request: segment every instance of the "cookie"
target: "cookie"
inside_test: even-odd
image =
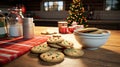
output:
[[[69,41],[65,40],[59,43],[56,43],[59,45],[64,47],[65,48],[69,48],[73,47],[73,43]]]
[[[58,51],[58,48],[55,48],[51,47],[49,51]]]
[[[46,35],[58,34],[56,33],[58,32],[54,32],[46,31],[42,31],[41,34]]]
[[[34,46],[31,50],[32,53],[42,53],[48,51],[50,48],[47,43],[44,43],[37,46]]]
[[[58,43],[63,41],[64,39],[61,37],[51,37],[46,41],[49,43]]]
[[[80,49],[70,48],[68,48],[63,51],[65,55],[69,56],[70,57],[79,57],[83,56],[84,52]]]
[[[55,63],[60,62],[64,60],[64,54],[62,52],[56,51],[47,51],[49,52],[42,53],[40,56],[41,60],[42,60],[46,62]]]
[[[53,37],[61,37],[61,34],[53,34]]]
[[[77,30],[79,32],[84,33],[88,33],[93,32],[98,30],[98,28],[86,28]]]
[[[57,44],[47,44],[51,47],[56,48],[63,48],[63,47]]]
[[[96,34],[100,34],[104,33],[104,30],[98,29],[97,31],[91,32],[89,33]]]

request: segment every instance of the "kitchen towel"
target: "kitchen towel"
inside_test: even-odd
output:
[[[14,38],[9,40],[5,39],[0,39],[0,64],[5,64],[10,62],[18,57],[22,56],[24,54],[29,51],[32,47],[36,46],[47,41],[48,37],[49,36],[40,35],[42,36],[38,36],[28,40],[29,39],[23,39],[23,37]]]

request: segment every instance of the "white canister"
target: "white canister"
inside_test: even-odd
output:
[[[9,36],[14,37],[18,37],[22,35],[21,27],[22,25],[18,23],[14,24],[9,26]]]
[[[28,39],[35,37],[34,36],[34,27],[33,18],[23,18],[23,38]]]

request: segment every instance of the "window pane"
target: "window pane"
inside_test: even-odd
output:
[[[113,10],[117,8],[116,4],[118,4],[118,0],[106,0],[106,6],[105,10]]]
[[[58,5],[58,11],[64,10],[63,9],[63,1],[59,1],[58,3],[59,7]]]
[[[58,11],[58,2],[56,1],[54,2],[53,3],[53,9],[54,11]]]
[[[53,2],[50,1],[49,4],[49,10],[51,11],[53,7]]]
[[[63,5],[63,1],[58,1],[58,5],[64,6]]]
[[[117,0],[113,0],[113,5],[114,3],[113,8],[117,7],[116,6],[116,4],[119,2]]]
[[[48,2],[45,2],[44,5],[44,10],[47,11],[48,11]]]

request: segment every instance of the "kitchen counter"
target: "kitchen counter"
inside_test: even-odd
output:
[[[120,35],[120,30],[109,30],[111,31],[111,35],[107,42],[101,47],[99,49],[95,50],[87,50],[83,49],[85,53],[82,57],[78,58],[73,58],[65,57],[64,61],[60,63],[56,64],[51,64],[42,62],[38,57],[40,56],[36,54],[33,54],[29,52],[18,58],[5,65],[1,66],[4,67],[120,67],[120,38],[119,33]],[[56,27],[48,27],[36,26],[35,29],[35,35],[39,36],[40,34],[40,32],[48,30],[50,31],[54,31],[58,32],[58,28]],[[62,37],[71,41],[74,43],[74,47],[77,48],[81,48],[81,46],[75,39],[73,34],[62,34]]]

